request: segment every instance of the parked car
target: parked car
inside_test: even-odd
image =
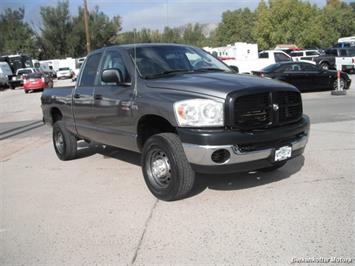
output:
[[[1,88],[10,86],[9,85],[9,78],[11,78],[13,74],[11,69],[7,62],[0,62],[0,86]]]
[[[15,89],[17,87],[23,86],[23,80],[27,75],[31,73],[35,73],[39,72],[39,70],[35,68],[21,68],[16,71],[16,76],[13,76],[10,85],[11,89]]]
[[[337,89],[338,84],[337,79],[337,72],[332,70],[327,70],[313,64],[304,62],[284,62],[282,63],[274,64],[267,67],[260,71],[254,71],[253,74],[262,77],[268,78],[275,79],[286,82],[295,86],[301,91],[322,90],[333,90]],[[341,72],[341,76],[340,83],[342,89],[350,89],[351,80],[345,72]]]
[[[59,68],[56,74],[57,75],[57,79],[59,79],[72,78],[73,74],[71,69],[68,67],[62,67],[64,68]]]
[[[222,62],[201,49],[190,46],[171,44],[138,44],[107,47],[91,52],[85,60],[75,87],[63,87],[44,90],[41,98],[44,121],[53,126],[53,145],[58,158],[62,160],[70,160],[77,157],[77,140],[82,140],[109,145],[142,153],[142,167],[144,178],[149,189],[158,198],[164,200],[174,200],[186,197],[193,187],[196,172],[207,173],[223,173],[254,170],[271,171],[281,167],[290,159],[303,154],[309,135],[309,118],[303,114],[300,92],[294,86],[281,82],[254,77],[250,75],[238,75]]]
[[[36,73],[31,73],[24,77],[24,85],[23,83],[24,92],[26,93],[37,90],[42,90],[46,88],[52,88],[53,86],[53,81],[51,77],[50,76],[43,73],[38,72]]]
[[[272,64],[285,61],[292,61],[292,58],[286,53],[280,50],[266,50],[259,53],[259,58],[257,59],[245,60],[241,60],[229,59],[223,60],[223,62],[230,66],[234,66],[238,68],[239,73],[245,73],[249,74],[253,71],[260,70],[265,67],[271,64]]]
[[[293,61],[301,61],[308,60],[312,61],[313,59],[314,58],[320,56],[320,52],[317,50],[301,50],[297,51],[292,51],[290,54],[291,58],[292,56]]]
[[[324,69],[336,69],[336,64],[335,66],[336,59],[334,58],[339,57],[354,57],[355,55],[355,48],[331,48],[325,50],[325,54],[317,57],[313,58],[314,63],[315,62]]]

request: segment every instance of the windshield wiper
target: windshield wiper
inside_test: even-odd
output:
[[[189,69],[172,69],[174,70],[169,70],[154,74],[150,75],[147,75],[143,77],[147,79],[152,79],[157,78],[163,76],[174,74],[180,73],[184,73],[191,72],[191,70]]]
[[[195,69],[192,71],[197,72],[206,72],[215,71],[222,72],[226,72],[228,71],[218,68],[198,68],[200,69]]]

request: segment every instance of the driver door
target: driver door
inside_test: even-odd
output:
[[[134,94],[133,86],[131,82],[131,79],[121,53],[119,49],[115,48],[106,51],[103,58],[99,81],[97,86],[95,86],[93,98],[93,105],[94,121],[96,134],[95,138],[98,142],[114,146],[121,146],[119,147],[130,149],[135,146],[134,122],[133,115],[134,110],[133,106]],[[122,74],[123,80],[123,84],[112,84],[104,83],[101,79],[101,72],[106,69],[118,69]]]

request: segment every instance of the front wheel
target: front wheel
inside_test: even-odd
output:
[[[154,135],[148,139],[144,146],[142,154],[142,168],[145,181],[151,193],[159,199],[169,201],[181,199],[189,193],[193,187],[195,178],[195,174],[186,158],[181,142],[177,135],[172,133],[163,133],[161,134]]]
[[[56,153],[59,159],[64,161],[66,160],[70,160],[75,158],[77,154],[77,140],[75,136],[66,129],[63,121],[57,121],[53,126],[53,143],[55,150]]]

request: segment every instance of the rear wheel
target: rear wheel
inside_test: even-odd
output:
[[[57,121],[53,126],[53,144],[57,155],[60,160],[70,160],[75,158],[77,154],[77,140],[75,136],[66,129],[63,121]]]
[[[326,62],[322,62],[320,65],[321,68],[327,70],[330,68],[329,64]]]
[[[29,91],[28,90],[24,90],[25,93],[27,94]]]
[[[142,155],[142,168],[145,181],[149,189],[153,195],[162,200],[169,201],[180,199],[187,195],[191,190],[193,186],[195,178],[195,174],[186,158],[181,142],[177,135],[172,133],[163,133],[151,136],[145,144]]]

